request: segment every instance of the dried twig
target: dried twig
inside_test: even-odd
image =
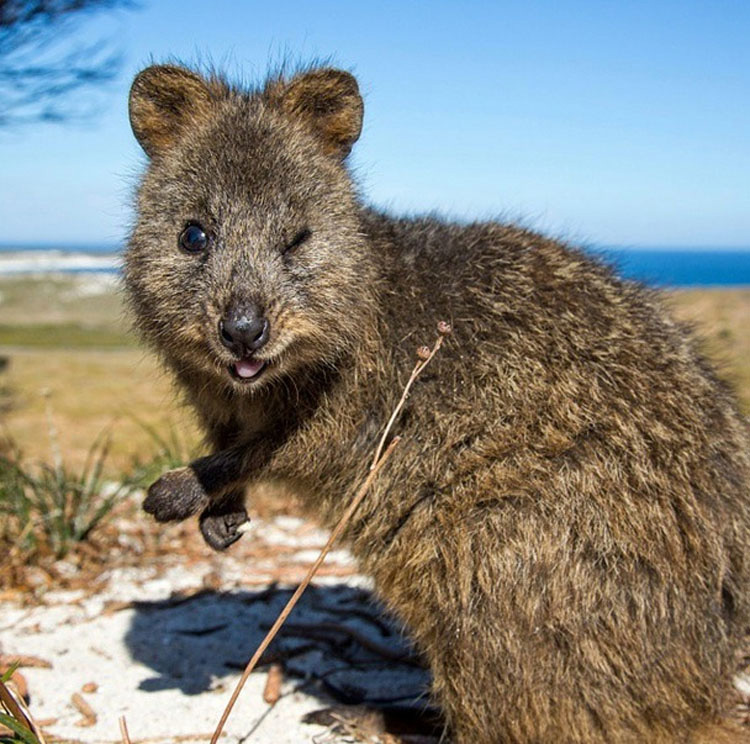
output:
[[[74,706],[81,713],[83,717],[80,721],[76,722],[75,726],[82,727],[88,727],[94,725],[97,721],[97,714],[84,698],[77,692],[72,694],[71,701]]]
[[[125,716],[121,716],[119,719],[119,724],[121,735],[122,744],[132,744],[130,739],[126,721]]]
[[[255,667],[262,654],[266,649],[294,607],[334,543],[343,531],[346,525],[366,494],[380,469],[388,459],[400,440],[399,436],[394,438],[377,463],[375,468],[371,470],[343,516],[335,528],[323,549],[303,580],[290,599],[248,663],[223,713],[211,740],[211,744],[216,744],[220,736],[226,721],[248,677]]]
[[[47,668],[51,668],[52,664],[48,661],[39,657],[28,655],[4,654],[0,654],[0,666],[9,666],[14,665],[19,668],[24,667]],[[1,631],[5,628],[0,628]]]
[[[425,346],[419,347],[417,353],[419,358],[405,386],[400,399],[393,411],[390,417],[380,440],[371,464],[370,469],[373,470],[378,462],[389,433],[397,417],[404,405],[407,399],[412,385],[416,379],[433,358],[442,345],[444,338],[452,332],[451,326],[447,322],[441,321],[438,325],[438,331],[439,335],[431,349]]]
[[[281,687],[283,679],[283,673],[281,665],[277,663],[272,663],[269,669],[263,694],[263,698],[266,703],[273,705],[278,701],[281,695]]]

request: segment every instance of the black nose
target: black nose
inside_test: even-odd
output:
[[[222,344],[237,355],[244,357],[261,348],[268,341],[270,328],[269,322],[265,317],[261,317],[257,308],[252,305],[231,306],[219,324],[219,334]]]

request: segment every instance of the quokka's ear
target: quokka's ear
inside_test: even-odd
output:
[[[190,124],[209,116],[212,102],[211,93],[206,83],[200,76],[182,67],[170,65],[155,65],[145,69],[137,75],[131,87],[129,99],[129,114],[131,126],[136,138],[150,158],[170,148]]]
[[[347,72],[329,68],[323,68],[304,73],[285,83],[276,84],[271,91],[272,98],[278,100],[283,110],[290,116],[305,122],[317,136],[327,153],[343,160],[349,153],[361,131],[364,107],[356,79]]]

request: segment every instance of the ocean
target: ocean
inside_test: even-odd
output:
[[[750,286],[750,247],[729,249],[718,247],[691,248],[651,247],[626,248],[617,246],[600,246],[587,249],[616,266],[622,275],[658,287],[725,287]],[[117,274],[120,270],[121,256],[116,245],[22,245],[0,244],[0,277],[87,274]]]
[[[622,275],[657,287],[715,287],[750,286],[750,247],[742,249],[710,248],[690,249],[668,248],[638,248],[604,247],[592,251],[618,268]]]

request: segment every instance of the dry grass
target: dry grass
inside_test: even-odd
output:
[[[671,300],[675,315],[696,325],[705,342],[704,349],[719,366],[722,376],[733,384],[738,393],[744,414],[750,415],[750,288],[736,289],[716,289],[684,290],[672,292]]]
[[[112,443],[107,465],[109,472],[114,473],[129,468],[134,458],[148,459],[154,452],[154,440],[145,427],[153,427],[166,435],[172,427],[180,431],[188,447],[196,445],[200,437],[190,413],[176,402],[170,384],[153,359],[141,351],[131,350],[100,351],[55,349],[42,350],[15,349],[2,352],[8,359],[7,369],[0,374],[0,390],[5,389],[4,401],[6,408],[3,418],[5,427],[29,460],[50,460],[50,448],[45,421],[45,395],[49,396],[62,451],[68,464],[74,467],[83,465],[92,442],[103,430],[111,429]]]
[[[49,324],[60,325],[79,325],[84,328],[98,328],[126,334],[127,324],[124,317],[122,298],[117,287],[116,280],[93,276],[79,275],[42,278],[31,277],[0,277],[0,305],[3,325],[18,327]]]

